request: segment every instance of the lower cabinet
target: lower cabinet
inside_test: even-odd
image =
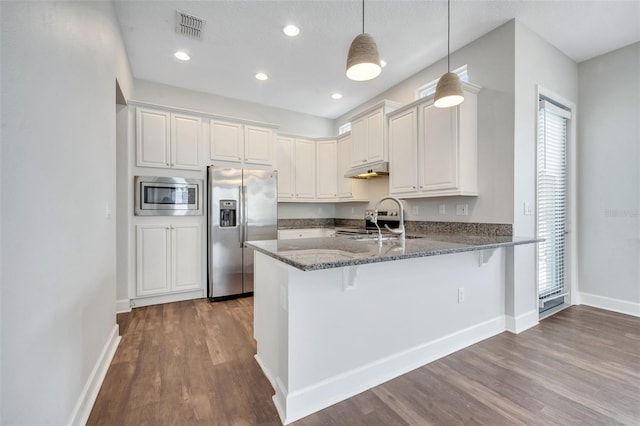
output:
[[[165,222],[167,223],[136,225],[137,237],[136,241],[137,251],[137,277],[136,290],[137,296],[149,296],[191,290],[196,290],[202,288],[202,228],[200,224],[179,224],[175,222]]]

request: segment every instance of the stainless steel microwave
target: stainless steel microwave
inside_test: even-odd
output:
[[[151,216],[164,215],[168,216],[185,215],[202,215],[202,180],[181,178],[177,177],[163,177],[135,176],[135,216]]]

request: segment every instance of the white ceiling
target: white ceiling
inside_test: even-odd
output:
[[[337,117],[446,56],[446,0],[365,0],[365,30],[375,38],[381,55],[389,64],[377,79],[367,82],[352,82],[345,77],[346,57],[350,42],[361,30],[361,4],[360,0],[212,1],[116,0],[116,8],[134,77],[329,118]],[[532,30],[577,62],[583,61],[640,40],[640,0],[613,1],[609,0],[552,1],[516,0],[453,0],[451,6],[451,47],[454,51],[515,17]],[[206,19],[202,41],[192,39],[175,33],[175,15],[177,9]],[[291,22],[302,28],[299,37],[291,38],[282,34],[282,27]],[[182,62],[172,57],[175,50],[185,50],[191,55],[192,61]],[[268,73],[269,81],[259,81],[253,77],[258,72]],[[334,92],[343,93],[343,100],[333,100],[330,96]]]

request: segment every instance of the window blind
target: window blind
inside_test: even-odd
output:
[[[537,232],[539,239],[544,237],[545,241],[538,244],[538,292],[541,308],[546,301],[562,297],[568,293],[565,284],[565,275],[567,192],[567,158],[566,154],[567,136],[567,119],[571,117],[570,112],[563,109],[545,100],[541,100],[538,126],[537,161]]]

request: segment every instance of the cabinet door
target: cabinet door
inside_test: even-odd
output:
[[[289,199],[294,198],[294,194],[295,188],[294,184],[295,175],[294,177],[295,169],[294,146],[295,142],[293,138],[283,137],[279,137],[276,145],[278,180],[278,199]]]
[[[171,128],[171,140],[172,162],[171,166],[174,168],[200,170],[199,154],[201,127],[201,119],[197,117],[179,114],[171,114],[172,123]]]
[[[272,154],[273,133],[271,129],[264,128],[253,126],[245,126],[244,133],[245,137],[244,150],[244,159],[246,163],[269,165],[273,165]]]
[[[172,267],[171,291],[177,291],[198,289],[202,288],[202,269],[201,240],[202,230],[199,224],[187,225],[173,226],[171,235]]]
[[[389,177],[390,193],[403,193],[414,192],[417,190],[418,174],[418,143],[417,110],[414,108],[401,113],[394,115],[389,118],[389,132],[390,168]]]
[[[421,149],[419,153],[420,165],[420,178],[419,183],[421,191],[425,191],[456,188],[458,184],[458,140],[456,120],[458,107],[450,108],[437,108],[431,104],[420,107],[421,119],[419,135],[419,145]]]
[[[384,132],[384,122],[385,116],[382,109],[380,109],[368,115],[366,119],[367,149],[367,162],[370,163],[381,161],[383,161],[385,157]]]
[[[344,198],[353,197],[353,180],[349,178],[344,177],[345,173],[351,168],[351,143],[352,145],[351,135],[340,138],[338,141],[338,174],[337,176],[339,197]]]
[[[315,148],[315,142],[307,140],[297,139],[295,141],[295,190],[296,198],[309,199],[314,199],[316,195],[315,192],[316,179]]]
[[[170,228],[168,224],[166,225],[137,225],[137,296],[141,296],[165,293],[170,291],[171,286],[170,283]]]
[[[337,199],[337,142],[333,140],[331,141],[320,141],[316,142],[316,198],[321,199]]]
[[[244,140],[243,131],[243,125],[238,123],[220,121],[216,120],[210,120],[210,159],[235,162],[241,162],[243,155],[242,149]]]
[[[353,167],[357,167],[367,162],[367,130],[365,117],[352,121],[351,133],[352,143],[351,166]]]
[[[136,144],[137,148],[136,165],[142,167],[149,167],[166,168],[170,167],[170,113],[161,111],[143,108],[137,108],[136,113]]]
[[[276,167],[278,171],[278,199],[289,199],[295,197],[295,139],[280,136],[276,144]]]

